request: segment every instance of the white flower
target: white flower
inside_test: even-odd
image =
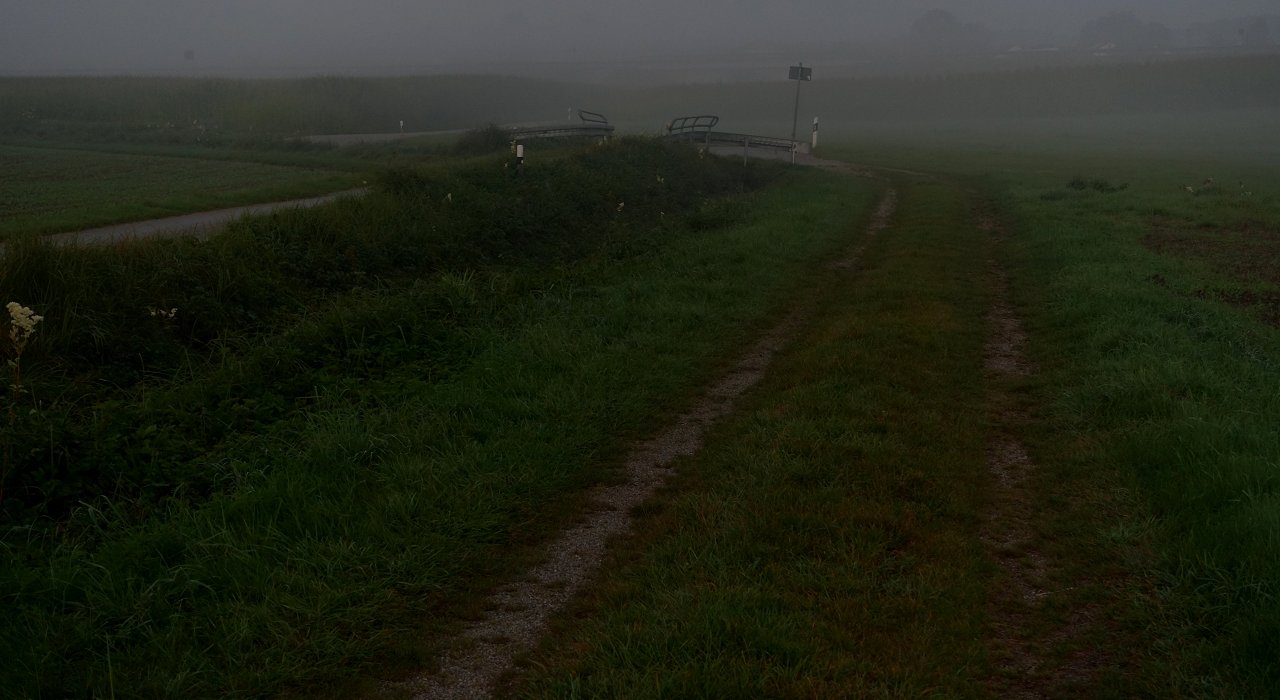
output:
[[[42,321],[44,317],[33,313],[32,309],[21,305],[16,302],[9,302],[5,305],[11,318],[10,323],[9,337],[17,355],[21,356],[37,324]]]

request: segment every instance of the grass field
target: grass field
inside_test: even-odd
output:
[[[981,366],[984,235],[970,219],[964,194],[951,187],[922,183],[902,186],[895,226],[872,239],[855,272],[824,269],[815,283],[822,289],[814,321],[800,333],[750,405],[715,435],[702,455],[679,466],[683,481],[638,531],[644,533],[627,551],[638,563],[617,563],[572,637],[553,639],[533,662],[540,678],[525,693],[531,697],[959,697],[977,695],[981,686],[985,565],[976,536],[986,480]]]
[[[1044,135],[1033,149],[1002,148],[991,142],[870,142],[829,149],[859,162],[947,173],[941,184],[908,184],[894,225],[872,244],[857,280],[830,279],[820,319],[787,351],[751,405],[720,431],[699,456],[679,465],[683,479],[618,551],[603,582],[562,623],[507,690],[519,697],[819,696],[823,697],[986,696],[998,674],[982,602],[1001,582],[978,548],[977,524],[989,506],[981,436],[994,429],[983,402],[979,332],[988,258],[1008,269],[1014,304],[1026,322],[1035,375],[1008,386],[1023,416],[1017,428],[1036,465],[1034,551],[1048,569],[1050,604],[1024,633],[1039,646],[1050,697],[1275,697],[1280,686],[1276,525],[1280,368],[1276,260],[1280,259],[1280,172],[1264,157],[1206,159],[1197,150],[1164,159],[1138,149],[1069,153]],[[996,245],[974,231],[974,208],[984,199],[995,202],[1010,236]]]
[[[156,461],[191,460],[192,472],[159,472],[161,481],[186,478],[190,485],[158,493],[90,500],[59,527],[19,520],[6,527],[3,591],[21,610],[4,621],[5,687],[21,694],[260,696],[292,686],[312,689],[349,675],[376,654],[414,648],[422,620],[464,600],[475,579],[509,572],[520,560],[504,557],[563,520],[578,488],[603,476],[602,468],[633,433],[665,414],[784,300],[808,266],[840,245],[868,193],[829,175],[795,173],[759,195],[707,200],[742,188],[741,166],[622,145],[585,154],[585,163],[515,181],[486,174],[481,190],[461,176],[429,187],[449,187],[455,204],[476,198],[445,230],[483,213],[474,231],[510,236],[517,249],[493,240],[492,258],[474,258],[465,236],[452,268],[419,280],[374,283],[364,292],[341,294],[264,338],[224,332],[207,368],[181,361],[174,375],[150,374],[146,383],[93,409],[85,402],[71,416],[114,412],[123,431],[102,457],[123,449],[147,487]],[[283,244],[328,222],[366,220],[366,237],[413,224],[429,239],[444,197],[391,182],[391,199],[341,207],[280,217],[244,230]],[[596,178],[612,163],[599,197],[547,201],[513,194],[559,186],[575,175]],[[32,398],[51,397],[52,368],[68,360],[33,346],[23,371]],[[157,261],[201,254],[180,244],[156,244]],[[59,304],[33,300],[55,332]],[[224,421],[229,429],[206,444],[195,436]],[[790,205],[800,191],[823,193],[799,210]],[[104,414],[94,433],[110,436],[116,419]],[[210,313],[179,305],[178,322]],[[234,295],[222,302],[232,314],[248,297]],[[93,458],[61,477],[69,487]],[[74,407],[54,403],[45,417]]]
[[[797,305],[814,310],[764,378],[640,517],[637,533],[614,546],[604,573],[501,689],[518,697],[1001,697],[1030,686],[1046,697],[1280,697],[1280,432],[1280,138],[1273,128],[1272,56],[1229,62],[1156,66],[1058,70],[1059,85],[1016,74],[850,83],[820,98],[851,114],[866,97],[904,95],[902,114],[964,102],[969,121],[870,123],[823,142],[822,155],[877,169],[879,180],[714,159],[634,141],[561,151],[512,178],[499,155],[444,160],[438,142],[350,149],[284,148],[277,142],[211,146],[125,124],[164,113],[200,89],[206,107],[242,99],[262,84],[122,81],[116,123],[87,108],[75,129],[43,115],[24,134],[94,152],[0,148],[52,180],[84,159],[141,186],[134,164],[176,160],[175,181],[197,168],[225,168],[229,188],[251,176],[359,178],[381,163],[370,197],[241,223],[207,243],[175,240],[84,252],[16,242],[0,263],[0,293],[46,316],[5,389],[0,597],[15,611],[0,623],[0,696],[386,696],[384,682],[430,668],[491,589],[527,570],[549,537],[584,513],[584,489],[613,479],[627,448],[678,413],[760,332]],[[1021,506],[1033,536],[1015,554],[1041,563],[1039,603],[1016,615],[1000,608],[1014,583],[989,532],[1002,476],[991,467],[992,440],[1009,434],[1024,446],[1033,468]],[[591,93],[627,113],[660,115],[700,97],[748,113],[757,85],[685,91]],[[1004,294],[1025,330],[1028,374],[996,378],[984,366],[990,312]],[[425,82],[291,82],[272,109],[324,96],[370,99]],[[100,85],[83,92],[57,84],[58,106],[111,105]],[[899,203],[885,230],[866,232],[875,201],[892,187]],[[327,130],[387,116],[335,112]],[[1033,672],[1010,672],[1009,648],[1033,656]],[[1034,119],[981,118],[1011,105]],[[1147,80],[1149,90],[1113,100],[1115,90]],[[29,99],[49,97],[49,84],[23,83]],[[1079,104],[1061,101],[1093,84],[1101,90]],[[853,246],[860,250],[852,266],[827,267]]]
[[[359,186],[361,176],[349,172],[212,160],[0,145],[0,158],[5,166],[0,171],[0,239],[16,235],[53,233],[253,203],[286,200]]]

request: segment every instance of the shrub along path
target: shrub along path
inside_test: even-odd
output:
[[[22,360],[25,410],[5,413],[5,527],[0,528],[0,597],[13,605],[0,626],[0,686],[21,697],[265,697],[293,688],[301,698],[332,690],[377,660],[416,669],[436,652],[422,643],[494,584],[527,571],[531,552],[567,526],[591,488],[618,476],[609,470],[636,437],[656,431],[764,329],[776,324],[817,266],[839,255],[874,202],[876,185],[815,172],[740,165],[646,142],[618,141],[510,177],[497,157],[456,172],[390,172],[371,196],[242,222],[203,243],[180,238],[96,249],[17,243],[1,261],[0,294],[27,303],[47,318]]]

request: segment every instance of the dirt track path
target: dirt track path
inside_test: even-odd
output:
[[[559,534],[549,546],[543,562],[515,581],[494,591],[484,603],[485,615],[465,628],[439,661],[438,671],[389,686],[389,690],[408,693],[418,700],[458,700],[491,697],[500,679],[514,668],[516,658],[533,650],[549,629],[549,623],[599,572],[610,539],[631,531],[634,509],[646,501],[674,475],[671,465],[678,458],[695,454],[701,447],[706,429],[732,412],[736,399],[761,380],[774,357],[812,310],[799,307],[750,347],[731,371],[711,385],[686,413],[652,438],[634,446],[626,458],[622,484],[596,487],[589,495],[590,509],[579,524]],[[866,231],[869,237],[885,229],[896,208],[897,193],[889,188]],[[833,269],[850,269],[865,247],[865,240],[830,265]]]
[[[656,436],[635,446],[625,460],[624,480],[621,484],[595,487],[589,495],[591,510],[584,515],[581,523],[561,533],[549,546],[545,560],[518,580],[495,591],[486,601],[484,618],[464,629],[459,646],[441,658],[439,672],[409,682],[415,698],[423,700],[448,700],[490,697],[498,678],[513,668],[516,657],[532,650],[546,632],[551,616],[562,610],[579,591],[595,577],[604,558],[609,540],[630,531],[634,518],[631,512],[654,494],[674,473],[670,466],[676,459],[696,453],[701,447],[706,429],[732,411],[736,399],[761,379],[772,358],[790,336],[804,314],[796,313],[784,320],[751,347],[731,371],[706,390],[692,408]]]
[[[1083,583],[1064,574],[1064,563],[1050,555],[1038,528],[1042,495],[1047,489],[1019,434],[1031,419],[1010,393],[1009,381],[1033,375],[1037,368],[1025,357],[1026,333],[1009,297],[1009,280],[995,257],[989,259],[987,274],[991,300],[986,320],[987,336],[984,358],[992,425],[987,451],[987,465],[992,477],[991,504],[981,530],[982,543],[1001,571],[988,598],[988,643],[996,673],[985,685],[993,697],[1024,699],[1074,696],[1095,686],[1101,669],[1114,663],[1103,649],[1089,648],[1087,640],[1099,627],[1096,610],[1075,600]],[[990,236],[993,246],[1001,243],[1010,235],[990,211],[979,211],[977,224]]]
[[[1042,497],[1055,486],[1046,484],[1020,437],[1033,419],[1019,402],[1018,385],[1036,372],[1025,353],[1027,337],[1010,297],[1008,276],[995,257],[995,250],[1009,235],[988,204],[977,206],[977,225],[990,236],[990,253],[986,274],[990,302],[985,321],[984,369],[990,429],[986,460],[991,479],[989,502],[979,533],[987,557],[999,568],[987,595],[985,644],[991,659],[992,674],[978,681],[990,696],[1004,698],[1072,697],[1095,689],[1103,673],[1116,666],[1115,649],[1094,648],[1098,639],[1110,639],[1108,621],[1100,617],[1099,607],[1082,596],[1088,582],[1073,579],[1066,562],[1056,560],[1043,539]],[[492,592],[483,606],[484,615],[451,640],[435,671],[385,688],[398,696],[451,699],[491,697],[519,658],[533,650],[548,632],[550,621],[598,576],[610,540],[632,530],[632,510],[650,498],[673,476],[672,462],[700,450],[706,429],[732,412],[735,400],[763,377],[771,360],[810,311],[798,309],[750,348],[732,371],[709,387],[684,416],[649,440],[635,446],[626,459],[623,484],[596,488],[590,494],[591,506],[578,525],[560,533],[548,547],[543,562],[518,579]],[[832,270],[856,270],[869,239],[885,229],[898,208],[897,192],[889,187],[860,243],[827,265]],[[809,164],[858,176],[876,176],[849,164],[812,159]],[[908,175],[936,182],[936,177],[913,172]]]

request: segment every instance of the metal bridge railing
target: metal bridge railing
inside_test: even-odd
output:
[[[718,124],[719,118],[713,115],[682,116],[674,119],[666,125],[668,135],[710,132]]]
[[[586,110],[576,110],[580,123],[552,123],[519,125],[507,127],[513,139],[520,140],[550,138],[593,137],[610,138],[615,130],[604,115]]]

